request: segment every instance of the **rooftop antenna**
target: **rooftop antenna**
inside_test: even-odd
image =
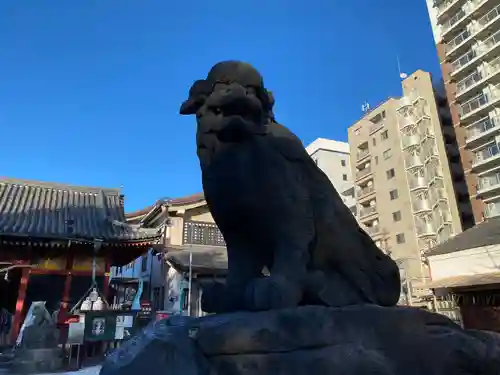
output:
[[[398,55],[396,56],[397,60],[397,64],[398,68],[399,76],[401,79],[405,79],[409,76],[407,74],[402,72],[401,69],[399,57]]]
[[[368,112],[370,108],[370,107],[369,103],[365,101],[362,105],[361,108],[364,113]]]

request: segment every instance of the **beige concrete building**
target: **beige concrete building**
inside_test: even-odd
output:
[[[112,270],[112,277],[142,278],[144,285],[144,296],[150,300],[156,310],[165,310],[171,313],[181,313],[196,316],[202,315],[201,308],[201,285],[207,278],[211,281],[215,278],[225,275],[227,268],[227,258],[225,242],[220,231],[215,223],[202,193],[174,199],[160,199],[153,204],[140,210],[126,214],[127,222],[140,228],[155,228],[162,232],[161,242],[149,251],[126,266]],[[192,283],[191,293],[189,293],[189,269],[191,269]],[[190,308],[187,302],[191,301]]]
[[[462,224],[472,217],[457,148],[454,144],[453,127],[446,125],[446,102],[439,98],[434,90],[430,73],[419,70],[402,81],[403,96],[399,98],[390,98],[367,113],[348,130],[356,200],[358,207],[358,220],[379,246],[397,260],[408,279],[416,285],[429,279],[429,270],[425,260],[426,251],[462,231]]]
[[[442,69],[445,86],[466,177],[476,223],[500,215],[500,2],[496,0],[426,0]]]
[[[343,199],[344,204],[346,204],[354,215],[356,215],[356,206],[354,197],[352,193],[353,189],[352,170],[350,164],[350,151],[348,143],[322,138],[318,138],[310,144],[305,149],[320,169],[324,172]]]

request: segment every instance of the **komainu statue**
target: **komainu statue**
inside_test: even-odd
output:
[[[260,311],[307,305],[343,306],[369,303],[384,306],[394,306],[400,298],[400,275],[396,263],[381,251],[361,228],[329,180],[306,152],[300,140],[290,130],[276,122],[273,113],[274,98],[266,89],[261,74],[249,64],[236,61],[227,61],[216,64],[210,71],[206,79],[196,81],[191,87],[188,99],[181,105],[180,113],[186,115],[196,114],[197,124],[197,153],[201,164],[203,187],[208,206],[227,243],[228,259],[228,274],[226,284],[215,284],[203,292],[203,311],[218,313],[242,310]],[[265,266],[271,273],[265,277],[262,272]]]
[[[500,337],[498,333],[464,329],[445,316],[416,307],[396,306],[400,292],[400,279],[397,265],[378,248],[360,227],[329,181],[308,155],[297,137],[273,118],[273,97],[265,89],[261,75],[248,64],[228,60],[214,66],[205,80],[198,81],[191,87],[189,99],[180,107],[183,114],[197,114],[197,148],[202,170],[203,185],[208,205],[227,243],[228,257],[228,276],[225,284],[215,284],[203,290],[202,309],[208,312],[222,313],[198,317],[175,315],[163,320],[155,321],[106,357],[99,375],[163,375],[168,368],[169,373],[197,375],[303,375],[311,374],[378,375],[496,375],[500,374]]]

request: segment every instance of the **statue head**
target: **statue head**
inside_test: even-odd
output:
[[[216,133],[221,140],[236,141],[253,134],[260,134],[266,132],[266,126],[272,114],[273,99],[264,86],[263,78],[255,68],[247,63],[236,61],[225,61],[217,64],[212,67],[205,80],[198,80],[192,86],[189,92],[189,97],[182,105],[179,112],[183,115],[189,115],[196,114],[199,131],[206,133]]]

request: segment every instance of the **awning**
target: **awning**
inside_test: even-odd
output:
[[[500,271],[495,273],[482,274],[472,275],[460,275],[441,279],[433,280],[424,286],[430,289],[447,288],[461,287],[483,285],[500,283]]]
[[[175,268],[180,271],[185,272],[189,271],[190,255],[188,254],[192,253],[192,264],[191,264],[193,272],[201,274],[218,275],[220,274],[225,275],[227,272],[227,254],[226,247],[218,246],[205,246],[197,245],[191,246],[187,245],[182,247],[175,247],[171,246],[166,248],[167,252],[166,257],[167,261]]]

